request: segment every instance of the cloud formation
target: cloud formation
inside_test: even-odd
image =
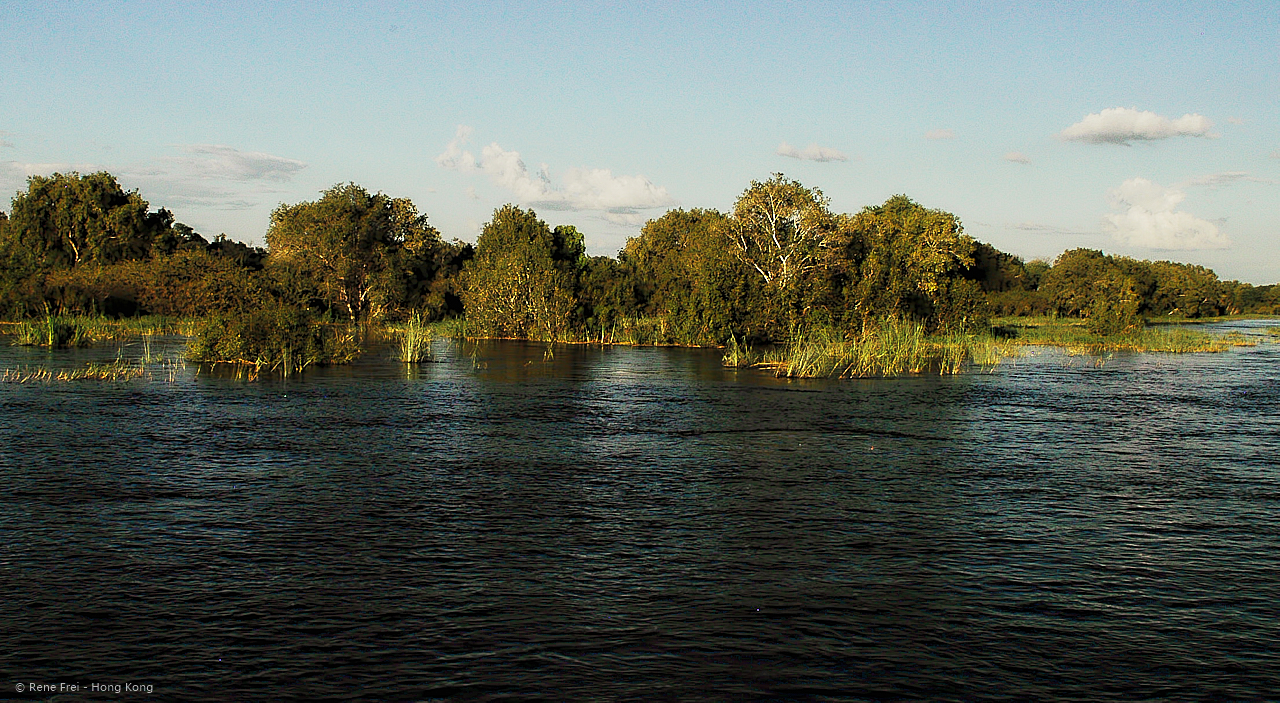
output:
[[[1079,122],[1064,129],[1059,135],[1063,140],[1100,144],[1105,143],[1127,145],[1134,141],[1147,141],[1164,139],[1179,136],[1188,136],[1213,138],[1218,135],[1209,132],[1213,124],[1206,118],[1197,114],[1188,114],[1173,120],[1149,111],[1140,111],[1134,108],[1107,108],[1098,113],[1088,115]]]
[[[1079,231],[1058,226],[1026,221],[1016,223],[1005,223],[1003,226],[1008,229],[1037,233],[1041,233],[1053,235],[1090,236],[1097,232]]]
[[[618,216],[635,215],[637,210],[670,206],[675,202],[665,188],[655,185],[643,176],[616,176],[608,169],[573,168],[566,170],[560,186],[553,184],[548,168],[544,163],[536,173],[531,173],[516,151],[504,150],[495,142],[483,148],[478,158],[463,147],[474,130],[464,125],[459,127],[455,136],[434,160],[440,167],[465,173],[483,173],[496,185],[510,192],[522,203],[554,210],[595,210]]]
[[[956,136],[954,130],[947,128],[941,128],[928,131],[924,134],[924,138],[931,140],[937,140],[954,139]]]
[[[1184,211],[1175,210],[1186,196],[1182,191],[1161,186],[1144,178],[1133,178],[1126,181],[1119,187],[1108,192],[1108,201],[1117,212],[1103,216],[1102,228],[1112,233],[1116,241],[1122,244],[1153,249],[1176,250],[1220,249],[1230,247],[1230,241],[1215,224]]]
[[[245,152],[227,146],[198,144],[183,147],[189,156],[161,158],[161,163],[170,166],[169,170],[184,176],[204,179],[246,181],[256,180],[275,181],[287,181],[307,166],[304,162],[260,152]]]
[[[1182,185],[1189,187],[1200,186],[1215,188],[1239,182],[1271,183],[1274,181],[1254,176],[1248,172],[1238,171],[1232,171],[1206,175],[1187,180]]]
[[[813,142],[802,150],[796,148],[783,141],[777,149],[775,154],[792,158],[819,162],[848,161],[849,157],[842,152],[832,148],[820,146]]]
[[[1005,154],[1002,158],[1006,161],[1026,165],[1031,165],[1031,159],[1021,152],[1016,151],[1012,151]]]

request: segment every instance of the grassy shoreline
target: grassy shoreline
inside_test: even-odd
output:
[[[1166,321],[1111,335],[1101,335],[1089,330],[1083,321],[1069,319],[1040,317],[1042,318],[999,318],[992,323],[993,332],[1014,344],[1062,347],[1072,353],[1100,353],[1116,351],[1174,353],[1220,352],[1232,347],[1253,345],[1255,342],[1237,333],[1214,335],[1199,330],[1187,329],[1181,325]]]
[[[1099,354],[1118,351],[1168,353],[1209,353],[1258,344],[1258,337],[1231,333],[1216,336],[1187,326],[1226,321],[1280,319],[1264,314],[1188,321],[1159,320],[1127,332],[1103,336],[1090,331],[1083,320],[1048,317],[1006,317],[994,319],[991,328],[977,333],[926,334],[918,323],[888,320],[854,334],[822,326],[797,332],[787,343],[754,348],[734,337],[723,347],[725,367],[762,370],[788,378],[870,378],[928,374],[953,375],[970,368],[991,368],[1005,358],[1021,356],[1023,346],[1059,347],[1071,354]],[[381,338],[392,342],[391,357],[408,364],[432,362],[432,339],[487,339],[468,335],[465,318],[426,322],[416,315],[405,322],[368,325],[359,331],[305,317],[284,322],[271,318],[250,329],[233,329],[221,318],[200,319],[153,316],[127,319],[50,315],[40,319],[0,323],[0,334],[12,336],[11,344],[54,348],[81,347],[159,335],[179,335],[190,339],[184,359],[192,363],[233,364],[292,375],[314,364],[347,364],[355,358],[364,339]],[[589,333],[548,343],[613,346],[686,346],[672,340],[661,318],[623,319],[607,333]],[[3,380],[42,381],[94,379],[120,380],[141,377],[143,373],[118,360],[113,364],[98,364],[74,371],[52,371],[44,368],[5,371]],[[1265,339],[1280,338],[1280,326],[1267,328]]]

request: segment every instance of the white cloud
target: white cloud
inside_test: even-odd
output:
[[[924,134],[925,139],[934,140],[954,139],[956,136],[954,130],[948,128],[932,129]]]
[[[1031,159],[1021,152],[1015,151],[1007,152],[1003,157],[1003,159],[1010,162],[1026,165],[1031,165]]]
[[[1054,235],[1069,235],[1076,236],[1095,235],[1096,232],[1077,231],[1058,226],[1027,221],[1016,223],[1005,223],[1004,227],[1008,229],[1018,230],[1028,232],[1042,233]]]
[[[246,152],[228,146],[196,144],[179,147],[186,153],[181,156],[163,156],[152,161],[121,168],[117,172],[121,179],[141,188],[148,197],[171,207],[183,206],[228,211],[250,210],[261,205],[264,196],[282,192],[276,184],[283,184],[307,166],[304,162],[261,152]]]
[[[1227,123],[1238,125],[1245,124],[1245,120],[1241,118],[1232,116],[1227,118]]]
[[[1143,178],[1132,178],[1108,193],[1108,201],[1117,212],[1104,216],[1102,225],[1104,230],[1110,231],[1117,242],[1127,245],[1156,249],[1171,250],[1221,249],[1229,246],[1230,242],[1214,223],[1175,209],[1186,196],[1180,190],[1164,187]]]
[[[440,167],[465,173],[483,173],[496,185],[512,193],[519,202],[544,208],[560,210],[593,210],[615,215],[632,215],[638,210],[670,206],[676,203],[665,188],[655,185],[643,176],[615,176],[609,169],[570,168],[566,171],[560,187],[553,184],[548,167],[544,163],[536,173],[531,173],[516,151],[503,150],[496,142],[484,147],[479,157],[462,148],[472,133],[471,127],[459,126],[454,138],[434,160]]]
[[[783,141],[777,149],[775,154],[801,160],[807,160],[819,162],[848,161],[849,157],[842,152],[832,148],[820,146],[816,143],[812,143],[802,150],[796,148]]]
[[[1274,182],[1267,179],[1257,177],[1242,171],[1231,171],[1202,176],[1188,180],[1181,184],[1188,187],[1203,186],[1215,188],[1239,182],[1247,182],[1270,183]]]
[[[473,131],[471,127],[464,125],[459,125],[454,138],[446,146],[446,150],[435,158],[436,163],[444,168],[464,172],[470,172],[476,170],[476,162],[473,155],[463,150],[462,146],[469,138]]]
[[[603,214],[603,218],[610,223],[631,227],[640,226],[651,218],[647,215],[640,213],[621,213],[607,212]]]
[[[170,166],[168,170],[180,176],[204,179],[246,181],[254,180],[287,181],[307,166],[304,162],[260,152],[245,152],[223,145],[190,145],[183,148],[191,156],[177,157],[164,157],[160,159],[161,165]]]
[[[475,200],[479,200],[480,198],[474,186],[468,186],[464,191],[466,196],[470,199]]]
[[[1140,111],[1134,108],[1107,108],[1098,113],[1088,115],[1079,122],[1064,129],[1059,135],[1063,139],[1097,144],[1106,143],[1126,145],[1133,141],[1145,141],[1169,138],[1177,136],[1217,137],[1209,131],[1213,124],[1206,118],[1197,114],[1191,114],[1172,120],[1149,111]]]

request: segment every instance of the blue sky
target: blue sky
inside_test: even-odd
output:
[[[1205,264],[1225,277],[1266,284],[1280,281],[1280,13],[1275,3],[891,3],[485,4],[367,3],[356,5],[7,2],[0,6],[0,188],[0,210],[31,174],[104,169],[201,232],[262,244],[271,210],[347,181],[413,200],[446,237],[471,240],[496,207],[511,201],[531,206],[550,224],[577,224],[593,253],[613,254],[644,222],[671,207],[728,209],[750,182],[779,171],[825,193],[837,211],[853,212],[898,193],[959,215],[969,235],[1026,258],[1051,258],[1082,245],[1118,254]]]

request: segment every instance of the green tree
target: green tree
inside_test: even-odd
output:
[[[1112,272],[1118,271],[1113,261],[1101,251],[1081,248],[1063,252],[1055,261],[1051,269],[1043,275],[1040,289],[1049,297],[1056,313],[1070,317],[1084,317],[1093,303],[1094,284]]]
[[[1183,317],[1191,318],[1220,315],[1239,310],[1230,286],[1219,280],[1216,274],[1206,267],[1165,261],[1158,261],[1147,264],[1155,281],[1145,303],[1145,310],[1153,315]]]
[[[1127,333],[1139,329],[1144,325],[1139,313],[1141,298],[1133,277],[1125,274],[1117,268],[1108,271],[1094,280],[1091,286],[1089,307],[1086,311],[1087,327],[1096,334],[1106,336]]]
[[[738,199],[726,228],[737,255],[768,284],[780,288],[790,286],[802,275],[814,269],[819,260],[819,251],[825,239],[835,228],[835,219],[828,209],[828,200],[820,190],[807,188],[779,173],[764,182],[753,181],[750,186]]]
[[[768,296],[764,279],[730,247],[725,246],[724,230],[728,227],[725,216],[714,210],[683,210],[677,209],[645,224],[639,236],[629,239],[619,259],[630,275],[637,305],[642,314],[664,319],[670,340],[685,344],[720,344],[732,336],[760,339],[772,338],[776,331],[769,323]]]
[[[315,280],[328,304],[339,308],[353,323],[380,316],[403,298],[409,274],[407,258],[440,245],[439,234],[408,199],[392,198],[382,193],[372,194],[354,183],[332,187],[325,191],[319,201],[280,206],[272,213],[267,238],[269,256],[277,264],[292,268]]]
[[[28,273],[71,267],[88,263],[107,264],[150,256],[153,241],[172,227],[172,214],[163,209],[151,214],[147,202],[135,191],[124,191],[113,176],[105,171],[82,176],[75,172],[68,174],[56,173],[49,177],[33,176],[28,179],[28,190],[14,197],[3,244],[4,255],[10,268]]]
[[[477,241],[474,258],[464,270],[463,301],[469,331],[479,336],[556,340],[564,337],[574,322],[578,276],[585,264],[585,248],[582,235],[572,226],[560,226],[553,230],[532,211],[508,204],[496,210],[491,221],[485,225]]]
[[[850,218],[845,218],[830,241],[831,257],[828,264],[836,277],[843,277],[847,325],[868,325],[884,318],[911,318],[919,320],[930,328],[964,328],[984,323],[989,315],[978,284],[963,277],[974,265],[975,241],[967,236],[955,214],[924,208],[904,195],[890,197],[883,205],[866,208]]]

